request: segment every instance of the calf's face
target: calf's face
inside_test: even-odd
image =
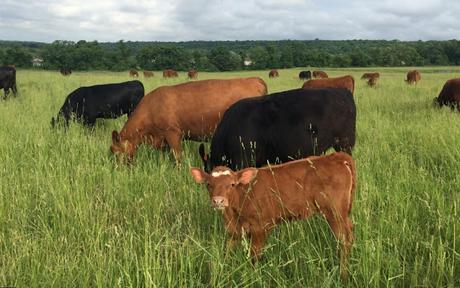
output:
[[[117,131],[113,131],[112,134],[112,144],[110,148],[111,152],[117,157],[119,161],[127,160],[130,161],[133,159],[134,155],[135,148],[134,145],[127,140],[121,140],[119,135]]]
[[[256,178],[258,170],[255,168],[248,168],[235,172],[228,168],[222,166],[218,166],[209,174],[198,168],[191,168],[190,172],[197,183],[207,183],[207,188],[210,194],[212,208],[223,210],[231,205],[232,199],[238,195],[238,185],[246,185],[252,182]]]

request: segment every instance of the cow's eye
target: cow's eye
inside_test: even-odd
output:
[[[234,187],[236,186],[236,183],[232,183],[231,186]]]

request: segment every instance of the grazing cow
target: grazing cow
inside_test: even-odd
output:
[[[407,73],[407,77],[405,81],[408,84],[417,84],[417,82],[421,80],[421,75],[419,71],[415,70],[412,70]]]
[[[127,156],[127,160],[132,160],[139,144],[146,143],[158,149],[170,146],[177,161],[180,161],[182,149],[181,144],[181,139],[200,140],[212,134],[226,109],[235,102],[243,98],[265,95],[268,88],[262,79],[255,77],[249,78],[222,80],[205,80],[189,82],[172,86],[165,86],[157,88],[145,96],[126,123],[120,133],[113,130],[111,151],[121,157]]]
[[[314,88],[344,88],[349,90],[352,94],[354,93],[354,89],[355,83],[354,78],[350,75],[340,77],[332,78],[316,79],[312,79],[305,82],[302,87],[303,89]]]
[[[163,78],[173,78],[178,77],[178,73],[175,70],[169,69],[163,71]]]
[[[198,75],[198,71],[196,70],[190,70],[188,73],[188,77],[190,80],[195,79],[197,79]]]
[[[328,74],[326,72],[322,71],[313,71],[313,77],[316,78],[328,78]]]
[[[371,87],[376,87],[377,82],[379,78],[369,78],[367,82],[367,84]]]
[[[258,97],[240,100],[230,107],[223,116],[212,138],[210,156],[205,153],[204,145],[200,145],[199,153],[204,163],[205,170],[210,171],[217,166],[226,166],[234,170],[253,166],[260,167],[267,165],[267,163],[276,164],[302,158],[313,155],[321,155],[328,149],[333,147],[337,151],[345,151],[351,155],[355,142],[356,109],[353,96],[347,89],[296,89],[268,95],[264,97]]]
[[[78,88],[68,95],[62,107],[59,112],[57,119],[52,118],[51,124],[54,125],[59,116],[64,118],[66,126],[69,124],[73,114],[77,120],[86,125],[91,126],[95,124],[97,118],[116,118],[124,114],[130,115],[144,95],[144,89],[143,84],[138,80],[119,83],[98,85]]]
[[[460,78],[455,78],[447,81],[444,85],[438,97],[434,98],[434,103],[441,107],[445,105],[450,107],[455,110],[455,106],[460,113]]]
[[[269,78],[274,78],[279,77],[279,73],[277,69],[272,69],[269,73]]]
[[[301,71],[298,76],[300,80],[307,80],[312,78],[312,76],[311,71]]]
[[[377,72],[367,72],[369,73],[364,73],[361,78],[361,79],[365,79],[378,78],[380,77],[380,74]]]
[[[67,67],[62,67],[64,68],[60,68],[60,72],[63,76],[67,76],[71,75],[72,71],[71,69]]]
[[[235,172],[226,167],[218,166],[209,174],[198,168],[191,168],[191,173],[196,183],[205,183],[210,194],[212,207],[223,211],[226,232],[230,236],[227,244],[228,248],[241,239],[245,233],[251,241],[251,254],[254,262],[260,258],[266,240],[272,230],[280,223],[292,220],[302,220],[317,214],[324,216],[329,224],[336,238],[341,243],[340,256],[340,269],[342,277],[348,276],[346,271],[348,255],[352,246],[353,238],[353,224],[350,217],[356,184],[355,164],[351,156],[342,152],[320,157],[312,157],[283,164],[261,168],[248,168]]]
[[[0,89],[4,89],[4,95],[3,99],[6,99],[9,93],[10,88],[12,91],[14,96],[17,96],[16,75],[16,70],[14,67],[8,66],[2,66],[4,67],[0,67]]]
[[[134,69],[131,69],[129,72],[129,76],[132,77],[139,77],[138,71]]]
[[[148,70],[144,71],[143,72],[144,78],[149,78],[154,77],[154,72],[150,71],[146,71]]]

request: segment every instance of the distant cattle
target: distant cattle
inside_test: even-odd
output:
[[[450,107],[455,110],[455,106],[460,113],[460,78],[455,78],[447,81],[444,85],[439,95],[439,96],[434,99],[434,103],[440,106],[441,107],[445,105]]]
[[[146,143],[157,149],[170,147],[178,162],[182,156],[181,139],[201,140],[212,135],[223,114],[227,108],[235,102],[243,98],[265,95],[268,88],[262,79],[254,77],[249,78],[222,80],[205,80],[189,82],[172,86],[165,86],[157,88],[145,96],[119,133],[113,130],[111,151],[122,159],[126,155],[128,160],[132,160],[138,146],[142,143]]]
[[[274,78],[279,77],[279,73],[277,69],[272,69],[269,73],[269,78]]]
[[[14,96],[17,96],[16,75],[16,70],[14,67],[8,66],[2,66],[4,67],[0,67],[0,89],[4,89],[4,95],[3,99],[6,99],[9,93],[10,88],[12,91]]]
[[[301,71],[298,76],[300,80],[307,80],[312,78],[312,76],[311,71]]]
[[[144,95],[144,88],[142,82],[137,81],[131,81],[113,84],[105,84],[78,88],[68,95],[62,107],[59,112],[57,119],[53,118],[51,122],[53,126],[59,118],[63,117],[67,126],[72,117],[86,125],[91,126],[95,124],[97,118],[116,118],[124,114],[130,115]]]
[[[175,70],[169,69],[163,71],[163,78],[173,78],[178,77],[178,73]]]
[[[150,71],[146,71],[148,70],[144,71],[143,72],[144,78],[149,78],[154,77],[154,72]]]
[[[189,76],[187,77],[191,80],[193,79],[197,79],[198,75],[198,71],[196,70],[190,70],[187,75]]]
[[[222,211],[226,230],[229,235],[228,248],[236,241],[240,241],[245,233],[250,240],[251,254],[254,262],[260,258],[266,240],[276,226],[287,221],[304,220],[316,214],[324,216],[340,245],[340,271],[343,278],[347,277],[347,263],[353,240],[353,225],[350,216],[356,185],[356,170],[354,160],[346,153],[340,152],[325,156],[307,158],[287,163],[258,169],[254,168],[248,168],[235,172],[228,168],[221,166],[214,168],[210,175],[198,168],[191,168],[190,172],[196,182],[206,184],[210,195],[211,206]]]
[[[407,76],[405,82],[408,84],[416,84],[421,80],[421,76],[420,72],[416,70],[412,70],[407,73]]]
[[[261,167],[269,163],[273,164],[282,163],[312,155],[322,155],[328,148],[333,148],[337,151],[344,151],[351,154],[355,143],[356,110],[353,96],[347,89],[296,89],[268,95],[264,97],[257,97],[240,100],[230,107],[223,116],[212,138],[210,155],[206,155],[203,144],[199,150],[206,171],[211,171],[214,166],[226,166],[234,170],[250,167]]]
[[[354,78],[350,75],[340,77],[332,78],[316,79],[312,79],[307,81],[303,84],[302,88],[306,89],[309,88],[344,88],[349,90],[352,94],[354,93],[354,89],[355,83]]]
[[[60,72],[63,76],[67,76],[71,75],[72,71],[71,69],[67,67],[62,67],[64,68],[60,68]]]
[[[313,77],[316,78],[328,78],[328,74],[326,72],[322,71],[313,71]]]
[[[380,74],[377,72],[367,72],[369,73],[364,73],[361,78],[361,79],[365,79],[378,78],[380,77]]]
[[[129,72],[129,76],[132,77],[139,77],[138,71],[134,69],[131,69]]]

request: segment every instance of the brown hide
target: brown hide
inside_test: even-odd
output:
[[[450,106],[453,110],[456,106],[458,111],[460,111],[460,78],[456,78],[446,81],[439,95],[435,100],[439,106],[444,106],[442,105]]]
[[[168,146],[172,149],[176,159],[180,160],[181,150],[181,139],[201,140],[205,137],[211,136],[227,108],[240,99],[265,95],[267,94],[267,86],[261,78],[248,78],[221,80],[206,80],[189,82],[172,86],[162,86],[145,95],[127,121],[119,135],[115,130],[112,135],[113,143],[111,147],[112,152],[116,154],[127,155],[128,159],[132,159],[139,144],[146,143],[158,149]]]
[[[178,77],[178,73],[175,70],[169,69],[163,71],[163,77],[166,78],[173,78]]]
[[[407,76],[405,81],[409,84],[416,84],[421,80],[421,76],[420,72],[416,70],[412,70],[407,73]]]
[[[269,78],[272,78],[279,77],[279,73],[278,70],[274,69],[272,69],[269,73]]]
[[[312,75],[313,75],[314,78],[328,78],[328,74],[326,72],[322,71],[313,71]]]
[[[351,75],[347,75],[345,76],[333,78],[317,79],[312,79],[307,81],[303,84],[302,88],[306,89],[311,88],[343,88],[348,89],[353,95],[354,91],[354,79]]]
[[[150,71],[144,71],[143,74],[145,78],[155,77],[154,76],[154,72]]]
[[[198,71],[196,70],[190,70],[188,73],[188,78],[191,79],[197,79],[198,75]]]
[[[139,77],[138,71],[133,69],[129,71],[129,76],[132,77]]]
[[[280,223],[287,220],[300,220],[305,219],[315,214],[320,214],[324,216],[331,227],[333,232],[342,245],[340,253],[342,275],[344,275],[349,251],[353,240],[352,223],[349,217],[351,211],[354,191],[356,186],[356,179],[355,164],[351,156],[341,151],[327,156],[315,156],[274,166],[261,168],[248,168],[235,172],[226,167],[218,166],[209,174],[197,168],[192,168],[191,173],[197,183],[206,183],[211,197],[211,203],[213,207],[223,210],[226,229],[232,240],[239,240],[244,232],[251,238],[251,250],[254,261],[260,257],[266,239],[271,231]]]
[[[361,78],[361,79],[365,79],[378,78],[380,77],[380,74],[377,72],[367,72],[369,73],[364,73]]]

